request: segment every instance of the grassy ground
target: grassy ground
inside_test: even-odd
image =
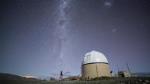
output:
[[[49,81],[49,84],[51,83],[54,84],[150,84],[150,78],[111,78],[109,79],[96,80],[92,81],[59,81],[55,82]]]
[[[112,78],[108,79],[104,79],[91,81],[80,81],[76,80],[68,81],[50,81],[36,80],[28,80],[24,79],[26,80],[23,79],[19,80],[21,79],[17,80],[9,80],[11,79],[7,80],[6,79],[4,80],[0,80],[0,84],[150,84],[150,78]]]
[[[65,80],[61,81],[54,81],[50,80],[52,81],[40,80],[36,79],[32,78],[33,79],[26,78],[16,75],[4,73],[0,73],[0,84],[150,84],[150,77],[135,77],[125,78],[111,77],[112,78],[107,77],[95,78],[91,80],[73,80],[63,81]]]

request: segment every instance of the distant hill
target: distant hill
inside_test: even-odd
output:
[[[20,76],[12,74],[6,73],[0,73],[0,84],[33,84],[31,83],[35,84],[40,81],[40,80],[33,78],[27,78]]]
[[[145,73],[147,72],[139,72],[137,73],[132,73],[132,76],[139,77],[150,77],[150,72]]]
[[[25,79],[25,78],[17,75],[6,73],[0,73],[0,80],[16,80]]]

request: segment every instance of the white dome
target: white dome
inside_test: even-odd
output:
[[[83,64],[93,63],[100,62],[104,63],[108,63],[108,61],[104,54],[100,52],[96,51],[93,51],[86,53],[83,61]]]

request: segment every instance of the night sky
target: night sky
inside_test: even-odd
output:
[[[96,50],[101,52],[105,54],[109,61],[110,67],[113,72],[117,72],[119,68],[119,70],[127,70],[126,64],[128,63],[131,70],[131,72],[150,72],[150,64],[149,66],[150,58],[150,1],[148,0],[1,0],[0,3],[0,72],[7,73],[11,73],[20,75],[24,75],[29,74],[39,76],[47,76],[59,73],[61,69],[65,72],[70,72],[69,75],[79,75],[81,70],[81,65],[84,55],[88,52],[92,50]]]

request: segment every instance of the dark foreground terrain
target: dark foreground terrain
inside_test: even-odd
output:
[[[15,75],[5,74],[0,74],[0,84],[150,84],[150,77],[140,77],[124,78],[106,78],[97,80],[93,80],[89,81],[88,79],[88,81],[82,80],[83,81],[76,80],[60,81],[51,81],[41,80],[33,79],[29,79]]]

